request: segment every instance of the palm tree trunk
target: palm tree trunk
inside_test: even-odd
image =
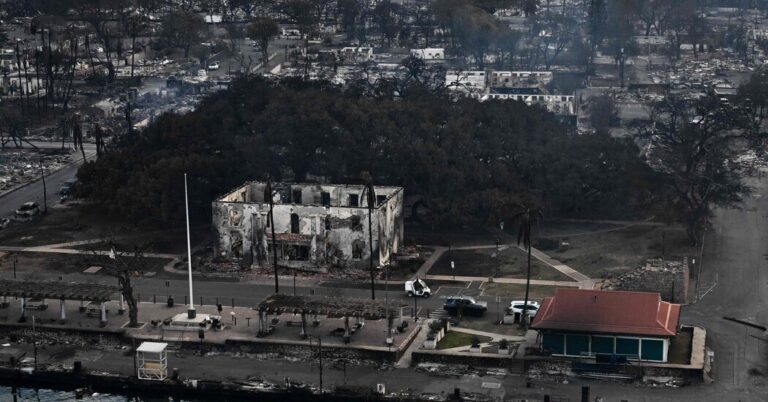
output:
[[[524,302],[523,309],[522,319],[524,328],[527,328],[528,324],[527,321],[528,309],[529,293],[530,285],[531,263],[531,247],[530,238],[529,238],[527,246],[527,268],[526,281]],[[530,237],[530,234],[528,236]]]

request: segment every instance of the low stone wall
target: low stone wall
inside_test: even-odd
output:
[[[664,301],[687,304],[689,295],[690,272],[687,257],[681,260],[672,261],[657,259],[651,259],[647,261],[646,265],[613,278],[608,279],[602,287],[607,290],[619,290],[649,292],[658,292]]]
[[[215,345],[209,346],[214,350],[259,354],[274,354],[302,358],[308,358],[315,355],[317,351],[317,344],[314,340],[311,347],[309,341],[299,342],[256,340],[235,340],[231,339],[226,341],[225,345]],[[324,358],[334,359],[388,361],[393,362],[398,359],[398,349],[394,348],[368,347],[344,345],[323,345],[322,350]],[[191,342],[185,342],[183,347],[192,349],[199,348],[199,343]]]
[[[460,364],[475,367],[485,367],[504,368],[513,373],[522,374],[525,370],[525,365],[524,360],[519,359],[506,355],[483,353],[454,352],[433,350],[417,350],[412,353],[413,364],[426,363],[455,364]]]

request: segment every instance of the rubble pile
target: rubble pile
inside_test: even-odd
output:
[[[9,331],[1,338],[10,343],[31,343],[35,340],[39,346],[50,346],[63,345],[72,346],[85,349],[121,349],[123,346],[117,337],[112,337],[101,334],[78,333],[72,332],[38,330],[33,332],[31,328],[27,328],[17,330]]]
[[[17,186],[39,179],[41,176],[41,163],[43,171],[47,174],[60,168],[72,161],[72,157],[68,150],[63,153],[55,154],[46,154],[33,151],[23,150],[4,150],[0,152],[0,192],[5,191]]]
[[[688,283],[690,274],[687,259],[677,260],[665,260],[656,258],[647,260],[646,264],[636,269],[605,281],[602,289],[609,290],[619,290],[653,292],[659,292],[663,300],[675,303],[686,303],[688,294]]]

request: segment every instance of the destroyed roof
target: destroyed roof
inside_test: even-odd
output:
[[[675,336],[680,313],[680,305],[662,301],[659,293],[557,288],[554,296],[545,298],[530,328],[537,329],[562,330],[602,333],[656,336]]]
[[[19,297],[47,299],[54,299],[77,300],[102,302],[111,300],[111,295],[118,291],[117,287],[92,283],[54,282],[41,282],[6,280],[0,280],[0,296]]]
[[[377,319],[386,318],[387,307],[384,301],[335,297],[311,296],[295,296],[280,294],[273,294],[259,304],[255,309],[269,313],[300,313],[325,315],[335,318],[346,317],[362,317],[368,319]],[[394,317],[397,309],[390,307],[389,314]]]

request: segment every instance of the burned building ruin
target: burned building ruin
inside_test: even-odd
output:
[[[367,192],[364,185],[345,185],[273,183],[272,192],[276,250],[279,266],[310,271],[323,271],[330,267],[349,268],[368,268],[370,259]],[[270,266],[272,259],[272,230],[269,218],[269,200],[265,196],[266,182],[249,182],[213,202],[213,225],[215,232],[215,253],[219,257],[238,262],[245,266]],[[393,253],[397,252],[403,238],[403,217],[402,213],[403,191],[401,187],[375,186],[375,203],[371,217],[374,266],[388,265]]]

